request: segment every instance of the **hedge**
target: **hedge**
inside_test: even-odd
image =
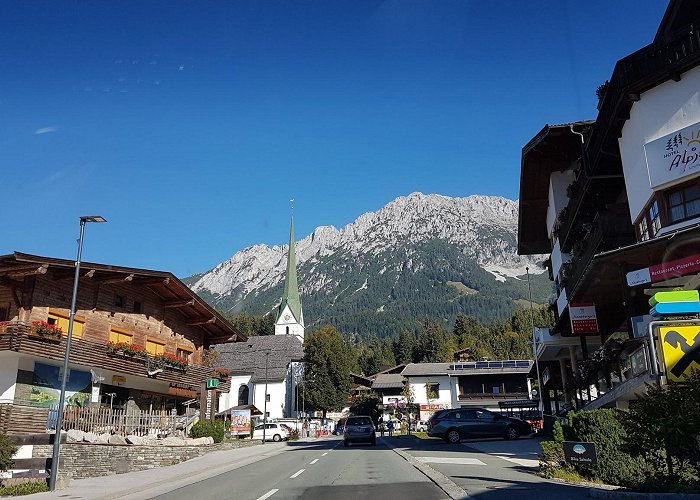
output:
[[[190,432],[190,437],[194,438],[205,437],[212,437],[215,443],[219,443],[223,441],[225,433],[225,426],[223,421],[201,420],[194,424]]]

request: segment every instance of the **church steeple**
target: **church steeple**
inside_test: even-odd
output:
[[[304,324],[303,313],[298,286],[297,277],[295,244],[294,237],[294,219],[292,210],[290,226],[290,231],[285,281],[285,285],[281,302],[278,309],[275,327],[275,335],[281,335],[290,334],[297,335],[302,341],[304,337]]]

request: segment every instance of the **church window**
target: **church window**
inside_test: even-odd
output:
[[[249,389],[247,385],[241,385],[239,388],[238,401],[238,405],[247,405],[249,402]]]
[[[290,329],[288,325],[286,328],[286,334],[289,335],[290,331]]]

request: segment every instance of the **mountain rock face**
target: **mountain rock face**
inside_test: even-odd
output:
[[[521,300],[527,298],[526,265],[530,268],[534,302],[544,302],[552,289],[542,266],[543,256],[518,256],[516,252],[517,202],[503,198],[477,195],[461,198],[414,193],[395,200],[376,212],[365,213],[352,223],[340,229],[330,226],[322,226],[296,244],[299,285],[308,329],[330,323],[345,333],[393,335],[404,329],[415,329],[425,318],[440,321],[450,328],[457,313],[462,312],[486,320],[509,316]],[[266,314],[279,304],[284,283],[287,246],[256,245],[240,251],[210,271],[184,280],[194,291],[224,313]]]

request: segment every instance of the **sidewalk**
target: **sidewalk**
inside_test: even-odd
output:
[[[288,448],[286,442],[274,443],[268,443],[229,450],[217,451],[174,465],[122,474],[83,479],[71,480],[69,488],[52,492],[40,493],[23,497],[42,499],[56,498],[85,499],[99,499],[103,500],[120,498],[132,500],[145,499],[164,494],[175,489],[197,481],[201,481],[285,452]],[[315,442],[320,438],[306,438],[296,442]]]

